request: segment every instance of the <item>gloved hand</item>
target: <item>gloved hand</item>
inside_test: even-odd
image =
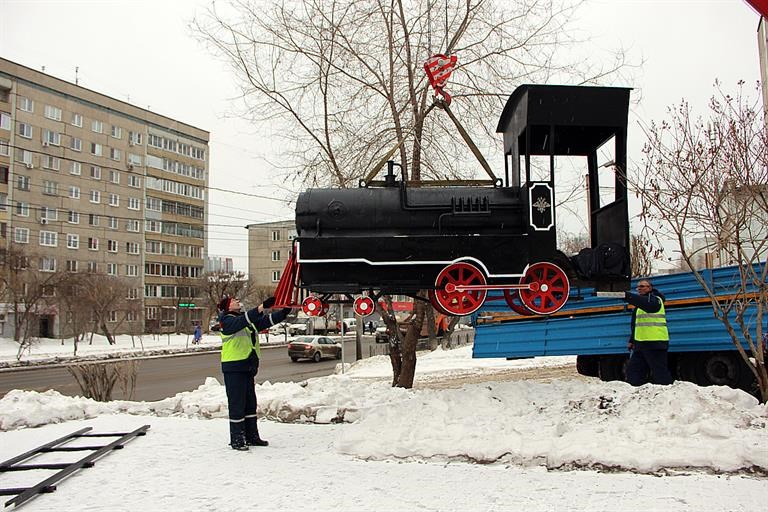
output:
[[[272,308],[275,303],[275,299],[276,300],[274,296],[271,296],[264,300],[262,305],[264,309],[268,309]]]

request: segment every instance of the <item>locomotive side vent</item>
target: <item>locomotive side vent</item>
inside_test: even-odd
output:
[[[490,214],[489,200],[487,196],[480,198],[452,198],[451,203],[452,209],[452,213],[457,214],[481,214],[483,215]]]

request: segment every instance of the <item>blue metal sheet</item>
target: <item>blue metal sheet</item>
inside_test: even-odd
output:
[[[584,316],[534,317],[502,323],[477,325],[473,353],[475,358],[506,357],[518,358],[551,355],[578,355],[626,353],[630,329],[631,312],[622,306],[622,312],[602,313]],[[667,308],[667,318],[670,335],[670,352],[731,350],[735,348],[723,323],[715,318],[710,303],[697,306]],[[704,290],[690,273],[657,276],[652,279],[654,286],[665,294],[667,300],[705,298]],[[561,311],[566,312],[589,308],[624,305],[622,300],[592,296],[594,289],[571,290],[570,299]],[[740,279],[737,267],[727,267],[704,272],[704,279],[720,294],[732,294],[738,291]],[[479,314],[495,311],[509,311],[503,299],[487,301]],[[756,308],[752,308],[748,317],[753,336],[757,335],[755,321]]]

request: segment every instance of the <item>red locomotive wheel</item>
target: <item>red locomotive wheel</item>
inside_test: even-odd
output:
[[[322,301],[317,297],[313,296],[309,296],[304,299],[302,303],[302,309],[305,314],[309,316],[322,316],[324,307]]]
[[[434,309],[439,313],[450,316],[451,314],[450,312],[446,311],[438,301],[436,297],[436,294],[434,290],[428,290],[428,294],[430,302]]]
[[[506,302],[510,309],[519,314],[525,316],[531,316],[535,314],[522,304],[520,298],[518,290],[504,289],[504,298]]]
[[[444,311],[449,315],[459,316],[468,315],[478,310],[484,302],[488,291],[484,289],[462,290],[455,289],[458,286],[486,286],[485,276],[478,268],[471,264],[462,262],[449,265],[441,271],[435,282],[435,300]]]
[[[375,310],[375,304],[372,298],[365,296],[360,296],[355,299],[353,303],[353,307],[355,314],[365,317],[371,315]]]
[[[570,287],[568,279],[564,271],[555,264],[547,262],[539,262],[530,266],[525,275],[521,278],[520,283],[530,285],[530,289],[520,289],[519,294],[521,301],[525,307],[535,314],[546,315],[554,313],[563,307],[568,299]]]

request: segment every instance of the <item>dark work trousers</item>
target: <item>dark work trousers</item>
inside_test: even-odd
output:
[[[254,385],[254,374],[249,371],[223,372],[226,393],[228,402],[231,443],[245,442],[247,431],[255,428],[257,403]]]
[[[673,379],[668,368],[668,360],[667,349],[645,349],[643,350],[633,350],[628,364],[626,370],[626,374],[627,382],[634,386],[639,386],[649,382],[648,376],[650,372],[650,382],[654,384],[666,385],[672,384]]]

